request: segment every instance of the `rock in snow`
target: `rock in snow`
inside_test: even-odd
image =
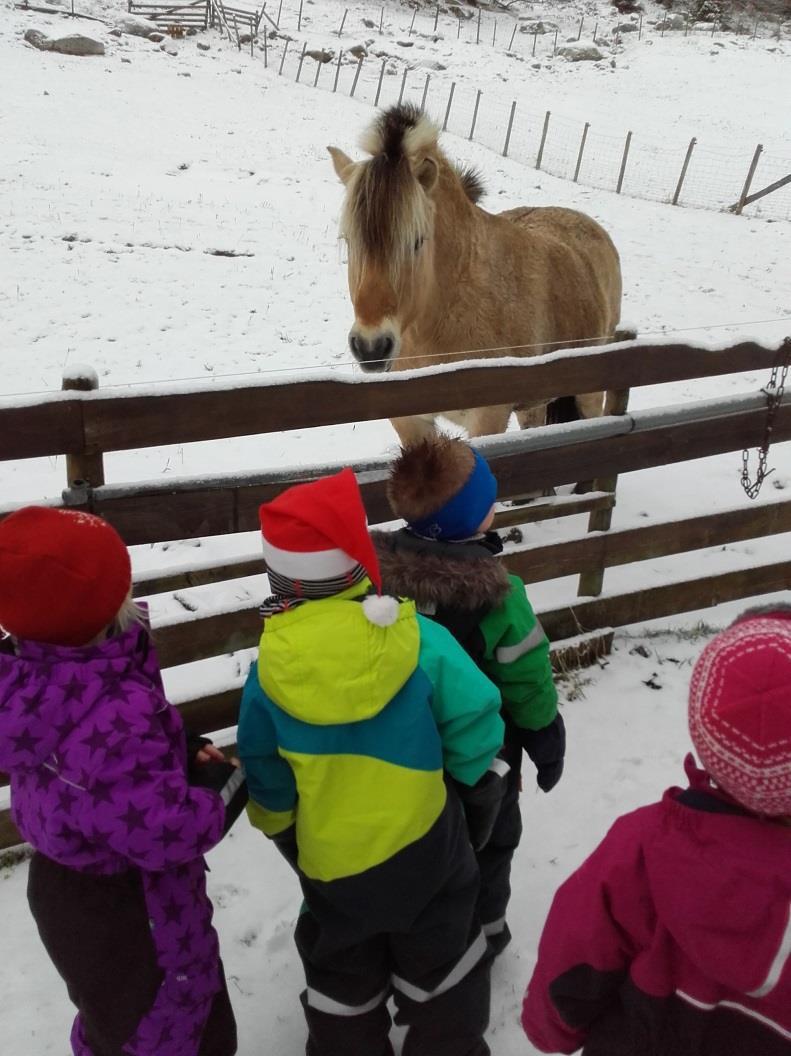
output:
[[[24,36],[24,40],[39,50],[50,51],[73,56],[104,55],[105,50],[104,44],[81,34],[73,34],[53,40],[40,31],[34,30],[28,30]]]
[[[585,43],[577,42],[558,47],[558,54],[570,61],[596,61],[603,58],[602,52],[592,43]]]

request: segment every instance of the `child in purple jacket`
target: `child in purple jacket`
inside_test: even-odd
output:
[[[710,642],[695,666],[690,689],[689,720],[691,737],[703,770],[687,756],[688,789],[670,788],[660,802],[620,817],[596,851],[556,893],[539,947],[538,961],[523,1004],[523,1026],[530,1040],[543,1053],[573,1053],[581,1048],[585,1056],[789,1056],[791,1052],[791,607],[749,611]]]
[[[236,1033],[206,891],[204,854],[220,840],[233,810],[225,808],[242,772],[221,762],[220,752],[203,742],[197,761],[224,772],[217,791],[188,785],[187,743],[180,715],[166,700],[156,657],[141,615],[130,599],[131,573],[128,552],[115,530],[97,517],[67,510],[27,507],[0,521],[0,627],[9,635],[0,644],[0,768],[10,775],[13,820],[35,851],[29,867],[28,899],[44,945],[78,1009],[71,1036],[74,1056],[232,1056],[236,1051]]]

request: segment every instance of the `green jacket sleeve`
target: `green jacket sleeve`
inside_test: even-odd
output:
[[[505,726],[499,714],[501,700],[499,690],[480,670],[445,628],[425,617],[417,616],[421,635],[419,665],[433,686],[431,706],[443,746],[444,767],[451,776],[464,784],[472,786],[482,777],[502,745]]]
[[[239,755],[245,769],[249,794],[247,809],[249,821],[269,837],[276,836],[295,822],[297,796],[295,778],[289,765],[278,753],[278,744],[275,726],[267,706],[267,699],[259,683],[257,665],[254,661],[243,691],[237,737]]]
[[[481,666],[492,681],[500,687],[505,708],[517,726],[534,730],[541,729],[553,721],[557,713],[557,695],[551,668],[548,639],[528,600],[523,581],[517,576],[510,574],[511,590],[502,603],[485,616],[479,627],[485,642],[485,654]]]

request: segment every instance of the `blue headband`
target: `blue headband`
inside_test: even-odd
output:
[[[497,482],[486,461],[477,451],[473,450],[475,461],[474,468],[468,479],[461,488],[447,503],[425,518],[409,522],[410,528],[421,536],[434,539],[455,540],[469,538],[475,534],[494,503],[497,491]]]

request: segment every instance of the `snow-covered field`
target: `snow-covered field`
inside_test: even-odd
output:
[[[354,63],[343,64],[339,92],[332,94],[330,65],[313,91],[315,64],[306,58],[301,85],[286,77],[212,31],[168,45],[176,55],[135,36],[111,37],[103,24],[23,11],[6,4],[0,30],[0,396],[59,389],[62,371],[82,362],[94,366],[103,386],[325,369],[351,371],[345,337],[351,318],[336,227],[341,194],[324,147],[331,142],[351,153],[372,112],[374,69],[348,99]],[[526,58],[528,35],[518,35],[522,56],[508,56],[501,28],[495,46],[447,31],[435,42],[424,13],[408,38],[411,9],[388,2],[382,39],[376,2],[305,2],[302,34],[296,31],[298,2],[284,0],[282,22],[294,57],[303,45],[338,48],[337,28],[348,6],[343,49],[366,42],[393,55],[384,100],[397,98],[404,58],[412,65],[407,96],[419,101],[427,70],[441,100],[455,80],[459,108],[470,107],[478,88],[507,116],[509,101],[574,122],[592,121],[616,141],[633,127],[654,142],[683,147],[691,136],[743,170],[757,141],[776,157],[791,158],[791,38],[762,32],[755,40],[651,33],[625,35],[601,63],[567,63],[539,40],[538,69]],[[563,687],[570,744],[566,777],[552,796],[524,795],[526,834],[517,864],[512,920],[515,941],[495,968],[491,1044],[496,1056],[530,1053],[515,1020],[545,911],[557,883],[592,848],[617,813],[655,798],[666,785],[680,779],[686,744],[684,705],[690,663],[702,644],[687,631],[701,618],[721,626],[740,606],[670,620],[673,631],[648,639],[646,627],[619,634],[610,663]],[[653,203],[555,179],[460,136],[446,137],[448,153],[481,169],[490,192],[483,204],[494,211],[525,203],[583,208],[607,226],[621,252],[625,281],[624,317],[641,331],[716,345],[748,336],[772,345],[791,332],[791,224]],[[290,933],[300,902],[291,876],[265,842],[242,823],[213,855],[211,884],[245,1053],[298,1054],[303,1046],[299,966]],[[106,458],[109,481],[300,464],[391,452],[396,438],[387,422],[374,423],[122,453]],[[69,1006],[24,910],[24,865],[0,873],[6,956],[1,964],[3,1049],[18,1056],[65,1056]],[[621,478],[615,527],[742,505],[739,453]],[[612,591],[769,562],[788,555],[788,535],[608,571],[605,587]],[[0,465],[4,503],[58,494],[65,476],[62,458]],[[632,407],[759,389],[766,377],[749,376],[634,390]],[[55,36],[78,30],[106,42],[104,58],[70,58],[32,50],[20,38],[31,27]],[[266,590],[264,576],[194,593],[202,612]],[[174,566],[195,556],[195,542],[136,549],[135,566]],[[770,452],[774,472],[758,501],[782,498],[791,486],[791,444]],[[608,27],[623,20],[607,6],[564,4],[561,37],[575,35],[582,13]],[[530,590],[539,607],[555,606],[574,597],[576,582],[562,579]],[[530,528],[529,540],[546,541],[585,531],[582,518]],[[256,546],[250,538],[201,541],[205,557]],[[121,6],[87,1],[76,9],[113,20]],[[154,601],[155,619],[173,608],[172,598]],[[519,11],[549,17],[548,6],[522,4]],[[194,671],[171,678],[174,689],[195,680]],[[215,249],[250,255],[214,256]]]

